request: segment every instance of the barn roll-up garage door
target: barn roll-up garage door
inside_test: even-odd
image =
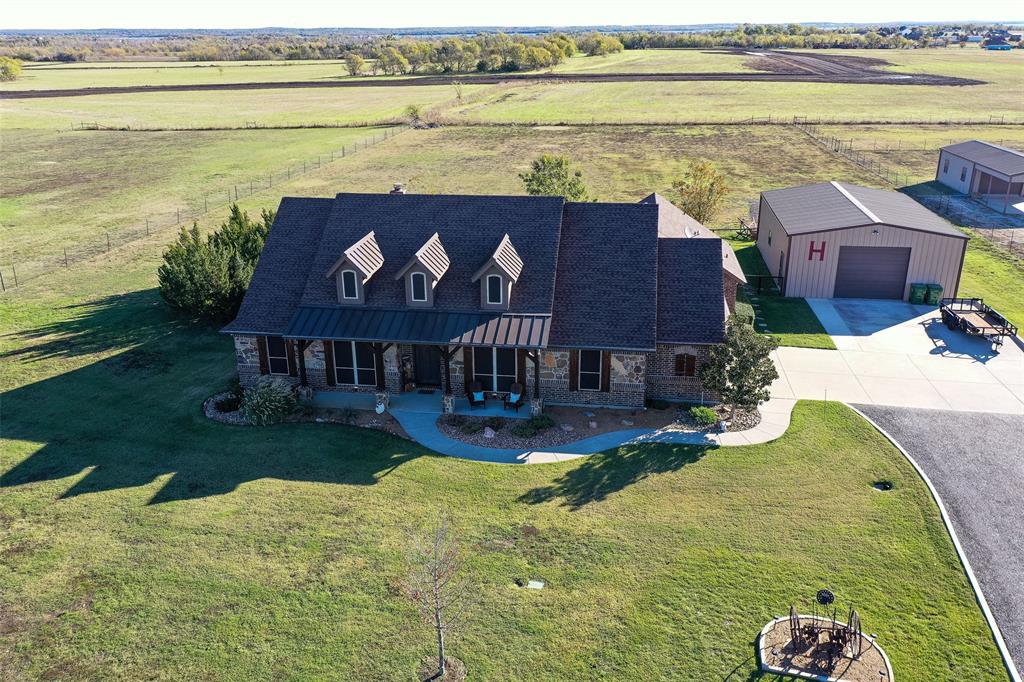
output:
[[[911,248],[847,246],[841,246],[838,259],[834,292],[834,297],[853,298],[902,299],[904,294],[910,257]]]

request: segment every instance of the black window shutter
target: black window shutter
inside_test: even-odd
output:
[[[601,358],[601,386],[600,390],[603,392],[610,392],[611,353],[608,351],[602,351]]]
[[[326,383],[328,386],[332,386],[336,385],[334,351],[334,341],[326,340],[323,342],[324,346],[325,372],[326,376]]]
[[[579,383],[579,350],[569,350],[569,391],[577,391]]]
[[[269,374],[269,360],[267,350],[267,346],[266,337],[260,335],[257,340],[260,374],[264,375]]]

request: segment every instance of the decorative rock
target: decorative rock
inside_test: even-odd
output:
[[[570,424],[561,424],[560,427],[562,431],[567,432],[572,432],[576,429]]]
[[[588,418],[592,418],[596,416],[594,412],[590,411],[584,411],[583,416]]]
[[[621,420],[621,422],[624,426],[633,426],[635,422],[631,419],[625,418]]]
[[[496,432],[490,427],[485,427],[483,431],[483,437],[485,438],[492,439],[496,436]]]
[[[591,429],[595,429],[599,426],[595,420],[590,420],[588,424],[589,428]]]

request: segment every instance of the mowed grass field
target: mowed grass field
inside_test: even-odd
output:
[[[170,317],[152,287],[157,243],[76,274],[60,274],[0,302],[0,314],[15,330],[3,337],[4,439],[0,443],[0,577],[4,585],[0,661],[16,679],[335,677],[343,679],[411,680],[433,641],[400,591],[409,536],[442,505],[450,507],[470,557],[467,572],[480,602],[464,633],[450,648],[480,680],[543,679],[756,679],[751,641],[765,621],[794,603],[807,610],[815,590],[826,585],[859,610],[905,679],[1006,680],[998,655],[929,494],[907,462],[872,428],[839,404],[801,403],[787,436],[771,444],[743,448],[635,447],[558,465],[521,467],[490,465],[439,457],[403,440],[364,430],[310,424],[253,429],[216,425],[201,416],[200,401],[226,383],[234,371],[230,339]],[[515,586],[524,577],[545,580],[541,593]],[[884,479],[897,484],[891,493],[875,492],[871,482]]]

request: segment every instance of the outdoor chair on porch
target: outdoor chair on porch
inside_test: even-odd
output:
[[[481,383],[477,381],[472,383],[467,394],[468,403],[471,410],[477,407],[485,407],[486,405],[485,394]]]
[[[523,385],[518,382],[511,384],[509,393],[503,398],[503,409],[507,410],[507,409],[511,408],[518,412],[519,408],[523,405],[525,400],[524,395]]]

